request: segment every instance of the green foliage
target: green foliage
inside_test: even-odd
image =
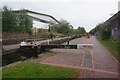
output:
[[[27,33],[31,34],[32,30],[31,31],[32,25],[32,19],[28,16],[26,11],[23,9],[22,11],[21,9],[19,13],[16,13],[10,9],[8,7],[4,6],[2,12],[2,19],[3,17],[2,21],[3,25],[2,24],[3,28],[2,26],[3,31],[2,29],[3,33]]]
[[[110,26],[103,24],[105,23],[101,23],[99,24],[93,29],[88,33],[93,34],[95,34],[97,31],[99,33],[99,37],[104,40],[107,39],[111,38],[110,37]]]
[[[55,37],[64,37],[64,35],[59,33],[51,32],[52,36]]]
[[[86,33],[86,32],[84,28],[85,27],[78,27],[78,29],[74,29],[73,31],[73,35],[77,36],[81,36],[82,34]]]
[[[56,32],[51,29],[50,33],[47,29],[43,29],[42,28],[38,29],[38,31],[37,35],[38,35],[44,38],[51,38],[52,35],[52,38],[57,37],[63,37],[64,35]]]
[[[84,28],[85,27],[78,27],[79,33],[82,34],[86,33],[86,32]]]
[[[14,17],[16,17],[14,13],[13,13],[11,9],[10,9],[5,6],[4,8],[3,6],[2,17],[2,27],[3,31],[2,29],[3,33],[13,33],[15,28],[16,18]]]
[[[32,19],[28,16],[26,11],[24,10],[20,10],[19,14],[18,12],[17,15],[17,26],[19,30],[19,32],[26,33],[32,34],[31,33],[32,23]]]
[[[101,39],[106,40],[104,39],[109,39],[110,37],[110,31],[107,25],[106,25],[102,23],[103,24],[99,24],[98,27],[98,31],[99,29]]]
[[[74,29],[73,32],[74,35],[80,35],[81,34],[78,29]]]
[[[96,31],[95,27],[94,29],[92,29],[89,33],[93,35],[94,35]]]
[[[66,35],[70,35],[70,34],[72,31],[72,26],[71,28],[70,23],[65,20],[60,20],[60,24],[55,24],[53,21],[50,25],[51,29],[51,31],[53,31]]]
[[[53,22],[51,22],[50,27],[50,31],[53,32],[62,34],[67,36],[70,35],[68,36],[78,35],[78,36],[85,33],[86,32],[84,28],[85,27],[78,27],[78,29],[73,29],[73,28],[70,24],[70,23],[65,20],[61,19],[63,20],[58,21],[60,22],[60,24],[56,24]]]
[[[60,33],[65,34],[69,34],[71,32],[71,28],[68,22],[64,20],[61,20],[59,25],[58,26],[57,32]]]
[[[40,63],[36,63],[25,61],[27,62],[23,62],[11,67],[7,67],[2,70],[3,72],[2,74],[3,78],[74,78],[78,77],[80,73],[79,74],[79,70],[75,69],[60,67],[53,66],[41,64]]]
[[[118,59],[120,62],[120,55],[119,57],[120,53],[120,43],[117,42],[109,39],[107,40],[103,40],[99,38],[97,39],[110,51],[112,55]]]
[[[50,21],[52,22],[49,24],[49,30],[47,31],[52,32],[57,32],[57,30],[58,24],[54,22]]]

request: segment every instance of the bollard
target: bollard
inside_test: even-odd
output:
[[[69,44],[69,39],[67,42],[68,46]]]
[[[34,58],[38,58],[38,46],[35,44],[33,48],[34,48],[33,58],[34,56]]]

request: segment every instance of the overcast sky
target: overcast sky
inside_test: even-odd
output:
[[[2,6],[6,5],[11,8],[14,9],[21,9],[23,8],[38,12],[43,13],[45,13],[51,15],[57,19],[57,20],[64,19],[71,23],[71,26],[72,24],[74,28],[76,28],[80,26],[83,26],[88,32],[98,24],[105,21],[112,16],[109,14],[114,14],[118,12],[118,1],[120,0],[31,0],[27,1],[29,0],[24,1],[20,0],[5,0],[3,1],[2,2]],[[37,24],[39,23],[34,23],[39,27],[41,27]]]

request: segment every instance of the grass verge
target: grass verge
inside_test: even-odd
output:
[[[2,74],[3,78],[75,78],[79,76],[79,70],[77,69],[68,68],[60,67],[52,66],[38,63],[28,62],[30,61],[27,61],[19,63],[17,65],[10,67],[3,68],[3,72]]]
[[[98,38],[98,41],[104,45],[111,53],[114,57],[116,57],[120,62],[120,44],[118,42],[111,40],[103,40]]]

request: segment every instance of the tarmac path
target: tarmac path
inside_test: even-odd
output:
[[[119,66],[120,64],[111,54],[102,44],[101,45],[93,35],[92,37],[88,38],[87,39],[83,37],[81,38],[75,39],[71,41],[70,40],[70,44],[93,44],[93,48],[91,49],[92,48],[76,49],[55,49],[51,50],[53,51],[58,54],[56,54],[42,61],[40,61],[40,63],[45,64],[53,65],[58,66],[68,67],[80,69],[80,78],[116,78],[120,77],[119,73],[120,69]]]

